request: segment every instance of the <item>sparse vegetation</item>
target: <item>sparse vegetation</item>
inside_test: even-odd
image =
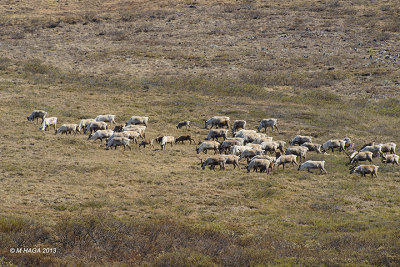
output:
[[[0,70],[6,70],[9,65],[10,65],[11,61],[9,58],[4,57],[0,57]]]
[[[262,118],[278,118],[281,133],[272,132],[273,139],[288,141],[297,134],[311,135],[318,144],[330,139],[350,137],[358,147],[367,142],[400,142],[399,61],[399,10],[395,2],[330,0],[326,1],[166,1],[122,2],[113,0],[53,2],[20,0],[0,10],[0,103],[1,118],[0,171],[0,266],[111,266],[266,266],[396,266],[400,264],[399,205],[400,171],[397,166],[381,164],[377,178],[350,175],[347,156],[338,152],[329,155],[307,154],[310,160],[324,160],[328,175],[315,175],[288,167],[268,174],[234,170],[231,165],[222,171],[201,170],[199,157],[193,144],[178,144],[166,150],[133,147],[132,151],[106,150],[104,144],[88,142],[86,136],[60,136],[38,130],[39,126],[25,119],[35,109],[43,109],[63,123],[78,123],[81,118],[92,118],[105,112],[117,115],[117,123],[124,123],[133,115],[150,117],[146,137],[190,135],[197,141],[205,138],[204,120],[214,115],[223,115],[246,120],[248,129],[255,129]],[[58,253],[10,253],[10,247],[56,248]],[[191,120],[191,128],[176,129],[175,125],[181,120]]]

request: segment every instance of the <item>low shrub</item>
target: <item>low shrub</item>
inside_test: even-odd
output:
[[[9,58],[5,57],[0,57],[0,70],[4,70],[8,68],[11,64],[11,60]]]

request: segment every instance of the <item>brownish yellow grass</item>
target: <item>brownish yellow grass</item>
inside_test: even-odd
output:
[[[194,144],[167,146],[166,150],[133,147],[133,151],[105,150],[103,144],[87,141],[87,136],[62,136],[37,130],[39,126],[26,120],[32,109],[46,109],[50,116],[57,116],[60,123],[78,123],[80,119],[107,113],[115,114],[120,124],[133,115],[149,115],[148,136],[192,134],[197,141],[205,138],[204,120],[214,115],[227,115],[233,119],[246,119],[249,129],[254,129],[262,118],[277,117],[282,133],[271,133],[274,139],[287,141],[297,134],[312,135],[318,144],[332,138],[351,137],[359,148],[364,142],[400,142],[397,127],[400,113],[398,95],[399,69],[395,54],[400,32],[391,26],[397,21],[398,9],[391,1],[383,3],[332,1],[261,1],[172,1],[157,2],[83,1],[36,1],[1,4],[0,111],[1,115],[0,174],[0,194],[3,200],[0,210],[0,256],[2,261],[23,265],[53,264],[94,265],[281,265],[399,265],[399,168],[373,161],[381,166],[378,178],[350,176],[344,154],[323,155],[309,154],[309,159],[325,159],[328,175],[316,175],[297,171],[294,167],[265,174],[234,170],[231,165],[224,171],[201,170],[199,160],[207,155],[196,155]],[[10,254],[9,247],[57,247],[56,255]],[[195,125],[189,130],[175,128],[177,121],[189,119]]]

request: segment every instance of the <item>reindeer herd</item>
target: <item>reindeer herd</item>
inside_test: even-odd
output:
[[[197,143],[196,152],[206,154],[210,150],[214,151],[214,155],[208,157],[200,162],[202,170],[208,167],[213,170],[219,165],[221,170],[230,163],[234,168],[240,170],[240,162],[244,160],[247,164],[246,168],[248,172],[252,171],[269,173],[273,168],[279,169],[280,165],[284,169],[286,165],[297,165],[299,170],[305,170],[309,172],[314,169],[319,170],[321,174],[327,174],[325,167],[325,161],[306,160],[307,153],[327,154],[330,150],[333,154],[336,149],[349,157],[350,173],[357,173],[365,177],[367,173],[376,176],[379,166],[371,164],[376,157],[380,157],[382,163],[391,163],[399,166],[399,156],[395,154],[396,144],[392,143],[381,144],[369,143],[356,150],[350,138],[346,137],[342,139],[329,140],[322,144],[312,143],[312,136],[305,136],[297,135],[289,142],[289,146],[285,148],[287,142],[280,140],[275,140],[271,137],[266,135],[268,127],[279,132],[277,119],[270,118],[261,120],[256,131],[246,129],[247,122],[243,120],[235,120],[231,128],[230,118],[225,116],[215,116],[205,121],[204,128],[210,128],[204,140]],[[106,140],[106,149],[121,147],[132,149],[130,143],[133,142],[144,148],[148,146],[153,147],[156,141],[160,146],[161,150],[165,150],[168,144],[172,147],[174,143],[187,141],[196,144],[194,138],[190,135],[182,135],[177,138],[173,136],[162,136],[152,139],[146,138],[145,132],[148,125],[148,117],[133,116],[123,125],[115,125],[115,115],[100,115],[93,119],[83,119],[77,124],[64,124],[57,128],[57,117],[47,117],[47,112],[40,110],[34,110],[27,119],[38,123],[38,119],[42,119],[40,130],[45,131],[53,127],[56,134],[74,134],[81,133],[88,134],[88,140]],[[176,125],[176,129],[191,128],[191,121],[181,121]],[[369,165],[362,165],[356,166],[359,162],[369,161]],[[229,136],[231,130],[232,137]],[[223,141],[219,142],[220,137]]]

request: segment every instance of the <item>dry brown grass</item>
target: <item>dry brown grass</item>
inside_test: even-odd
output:
[[[233,170],[231,165],[224,171],[200,170],[199,162],[207,156],[195,154],[195,145],[177,145],[164,151],[134,146],[133,151],[105,150],[103,144],[88,142],[86,136],[61,136],[42,132],[26,118],[33,109],[44,109],[62,123],[72,123],[104,113],[116,113],[118,122],[125,122],[133,115],[149,115],[148,136],[192,134],[197,141],[205,137],[204,119],[217,114],[227,114],[233,119],[246,119],[250,128],[255,128],[261,118],[277,117],[282,134],[272,133],[273,138],[287,141],[296,134],[311,134],[319,144],[331,138],[351,137],[358,146],[371,140],[400,142],[397,127],[400,113],[398,96],[399,70],[396,52],[400,33],[391,25],[400,11],[390,2],[383,4],[366,1],[294,1],[159,1],[155,3],[147,1],[35,1],[24,1],[0,4],[0,52],[0,117],[2,142],[0,146],[0,194],[3,200],[0,210],[0,258],[0,263],[26,265],[50,264],[97,265],[250,265],[395,265],[399,264],[399,168],[382,165],[378,178],[362,178],[349,174],[345,156],[338,153],[327,156],[310,155],[311,160],[324,158],[329,175],[320,176],[297,171],[293,168],[273,171],[270,175]],[[57,247],[57,255],[10,254],[9,248],[19,246]],[[188,130],[175,128],[177,121],[190,119],[196,125]]]

